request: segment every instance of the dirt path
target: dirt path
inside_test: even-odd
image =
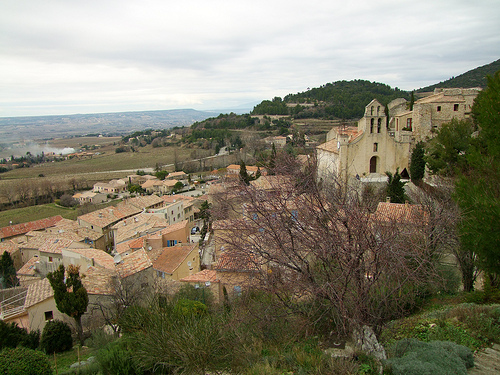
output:
[[[500,345],[496,344],[491,348],[487,348],[475,354],[475,366],[467,372],[468,374],[479,375],[489,375],[500,374]]]

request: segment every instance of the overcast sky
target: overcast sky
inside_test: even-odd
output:
[[[205,109],[233,108],[242,105],[250,106],[262,100],[297,92],[338,80],[364,79],[383,83],[406,90],[419,89],[500,59],[500,0],[381,0],[375,1],[353,0],[287,0],[182,0],[1,0],[0,5],[0,117],[13,116],[129,111],[184,108]]]

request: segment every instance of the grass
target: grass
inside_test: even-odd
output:
[[[93,349],[86,347],[73,346],[73,349],[66,352],[61,353],[57,353],[54,355],[48,355],[48,357],[54,370],[54,374],[60,374],[69,370],[71,365],[79,361],[83,361],[87,359],[94,354],[94,350]]]
[[[78,213],[76,209],[57,206],[53,204],[48,204],[15,209],[0,212],[0,227],[9,226],[11,221],[15,224],[43,219],[49,217],[60,215],[67,219],[76,220]]]

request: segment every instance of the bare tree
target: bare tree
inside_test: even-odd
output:
[[[401,316],[411,307],[423,288],[435,274],[433,261],[434,251],[428,223],[429,214],[424,207],[418,207],[416,216],[410,220],[402,221],[390,216],[371,214],[361,203],[357,192],[334,179],[329,183],[323,183],[321,188],[316,184],[315,165],[300,166],[293,158],[281,155],[276,165],[276,175],[265,178],[259,183],[253,182],[248,186],[241,184],[228,188],[229,197],[218,196],[225,201],[223,212],[227,216],[228,204],[234,212],[244,211],[241,220],[233,220],[224,237],[226,248],[254,260],[260,271],[258,286],[275,294],[290,307],[297,307],[302,302],[314,302],[330,315],[332,322],[332,330],[342,337],[362,330],[365,325],[377,331],[385,321]],[[214,218],[218,217],[216,201],[212,213]],[[239,204],[243,200],[243,210]]]

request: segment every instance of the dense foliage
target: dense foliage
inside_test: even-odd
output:
[[[500,286],[500,134],[500,71],[488,79],[488,87],[479,94],[475,100],[472,111],[475,124],[480,128],[479,133],[470,146],[466,158],[467,166],[458,177],[456,188],[456,197],[464,217],[460,227],[462,244],[474,249],[479,258],[480,267],[490,274],[491,284],[496,287]]]
[[[40,342],[40,346],[42,350],[49,354],[57,353],[66,351],[72,348],[73,344],[71,330],[67,323],[59,320],[54,320],[47,322],[43,330]]]
[[[81,345],[83,345],[83,330],[81,320],[82,315],[86,312],[88,304],[88,295],[86,290],[82,283],[79,272],[79,268],[73,265],[69,265],[66,273],[63,265],[59,265],[61,266],[55,271],[48,274],[47,277],[54,291],[54,297],[58,310],[74,319],[77,327],[77,331]]]
[[[4,375],[51,375],[53,374],[51,366],[46,356],[42,352],[22,347],[18,347],[14,349],[8,348],[3,349],[0,353],[0,373]]]
[[[313,107],[305,107],[293,115],[296,118],[319,117],[351,119],[363,117],[365,107],[375,98],[383,104],[388,104],[392,99],[401,98],[409,99],[410,96],[408,92],[400,90],[381,83],[365,81],[366,80],[354,80],[352,81],[339,81],[331,83],[299,93],[285,96],[284,101],[288,103],[318,103],[318,105]]]
[[[16,270],[11,256],[8,251],[4,251],[0,259],[0,288],[10,288],[19,285],[19,281],[16,275]]]
[[[455,77],[449,79],[439,83],[419,89],[418,92],[432,91],[436,88],[449,88],[464,87],[462,88],[479,87],[484,88],[488,85],[487,76],[492,75],[496,72],[500,70],[500,59],[491,63],[474,69]]]
[[[28,333],[26,329],[20,327],[15,323],[6,323],[2,320],[0,320],[0,350],[7,347],[14,348],[18,346],[23,346],[31,349],[35,349],[38,347],[40,338],[40,330],[34,330]]]
[[[435,375],[458,374],[467,375],[467,369],[473,367],[473,356],[471,351],[467,348],[451,342],[440,341],[422,342],[415,339],[405,339],[396,343],[393,349],[394,356],[386,362],[392,367],[392,374],[397,375],[412,375],[431,374]]]

